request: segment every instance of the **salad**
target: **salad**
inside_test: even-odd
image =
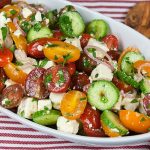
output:
[[[66,6],[59,11],[55,10],[47,10],[44,6],[33,4],[28,4],[24,2],[11,3],[10,1],[3,1],[6,3],[0,3],[0,94],[0,105],[5,108],[10,110],[22,117],[30,120],[38,124],[50,127],[67,133],[76,134],[87,136],[100,137],[114,137],[139,134],[149,132],[150,128],[150,62],[144,58],[139,49],[132,47],[128,47],[121,52],[119,39],[114,35],[110,33],[109,25],[105,20],[99,19],[92,20],[88,23],[85,23],[83,18],[73,6]]]

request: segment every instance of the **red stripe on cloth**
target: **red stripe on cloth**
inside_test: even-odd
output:
[[[94,2],[98,2],[102,3],[105,2],[118,3],[135,3],[143,1],[141,0],[133,0],[135,1],[129,0],[70,0],[68,1],[75,2],[82,2],[80,3],[85,2],[90,3]],[[150,1],[148,0],[143,0],[146,1]]]
[[[95,6],[86,6],[85,4],[86,7],[91,8],[126,8],[127,9],[131,7],[128,6],[99,6],[101,5]]]
[[[27,128],[25,127],[21,128],[16,126],[17,127],[0,127],[0,129],[5,130],[14,130],[18,131],[16,130],[21,131],[31,131],[34,132],[32,131],[36,132],[37,132],[37,131],[31,128]]]
[[[0,121],[0,123],[13,124],[21,124],[21,123],[14,121],[7,121],[3,120],[5,121]]]

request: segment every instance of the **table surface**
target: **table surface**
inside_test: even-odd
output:
[[[126,150],[130,149],[135,150],[150,150],[150,142],[147,142],[142,144],[138,146],[133,145],[133,146],[112,147],[111,148],[97,147],[93,147],[81,146],[77,144],[66,141],[41,133],[23,125],[1,113],[0,114],[0,150],[9,150],[7,149],[14,150],[31,150],[29,149],[36,150],[42,150],[42,149],[46,150],[53,149],[53,150],[58,149],[56,150],[63,149],[65,150],[82,149],[105,150],[113,150],[111,149],[121,150],[126,149]],[[115,19],[119,21],[123,22],[129,8],[133,6],[136,3],[140,1],[141,0],[69,0],[74,3],[85,6],[95,11],[97,11]]]

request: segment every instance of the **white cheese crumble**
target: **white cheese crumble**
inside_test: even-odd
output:
[[[6,13],[2,12],[0,14],[0,28],[5,27],[5,25],[7,22],[7,17],[6,19],[5,14]]]
[[[69,120],[65,118],[62,116],[60,116],[57,121],[57,129],[64,132],[73,134],[77,134],[79,129],[79,123],[75,120]]]
[[[43,50],[43,46],[42,45],[38,45],[37,49],[39,50],[37,51],[42,51]]]
[[[91,107],[93,108],[91,109],[96,110],[96,107],[94,106]]]
[[[28,8],[23,8],[22,10],[22,14],[24,18],[28,18],[31,14],[32,16],[32,11]]]
[[[40,10],[39,12],[38,10],[35,16],[35,20],[38,22],[42,21],[42,18]]]
[[[6,87],[8,87],[8,86],[16,84],[17,83],[11,80],[12,79],[7,79],[5,82]]]
[[[20,37],[18,36],[22,35],[22,33],[18,28],[14,33],[15,36]]]
[[[47,61],[47,63],[42,67],[45,69],[47,69],[56,65],[55,62],[51,61]],[[41,65],[42,61],[41,59],[39,62],[39,65]]]
[[[50,100],[49,99],[45,99],[43,100],[38,100],[38,111],[43,110],[46,108],[46,109],[51,110],[52,108],[52,104]]]

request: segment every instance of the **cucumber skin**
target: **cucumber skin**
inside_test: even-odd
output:
[[[103,111],[103,113],[101,114],[101,118],[100,118],[103,123],[108,127],[111,129],[118,129],[119,131],[119,133],[121,136],[126,135],[129,133],[128,129],[125,128],[121,123],[118,116],[112,112],[108,110],[107,110]],[[116,125],[113,121],[112,119],[111,121],[109,117],[112,115],[115,117],[116,117],[116,120],[117,118],[119,125],[120,123],[120,127]]]
[[[129,76],[125,73],[121,71],[117,71],[116,74],[119,79],[132,86],[135,88],[139,88],[139,83],[136,81],[130,76]]]
[[[104,80],[101,80],[97,81],[91,84],[90,88],[88,89],[87,98],[88,96],[88,101],[91,105],[96,107],[96,108],[100,110],[104,110],[111,109],[117,102],[119,98],[119,90],[118,89],[112,82]],[[93,95],[91,99],[90,96],[91,98],[90,93],[91,93],[90,90],[95,87],[93,86],[96,84],[98,84],[98,82],[110,83],[108,84],[111,85],[114,89],[116,93],[117,97],[113,104],[109,106],[106,107],[108,108],[102,108],[101,106],[101,108],[94,104],[96,102],[93,102]]]
[[[140,81],[140,88],[143,94],[149,94],[150,92],[150,85],[145,85],[146,83],[145,84],[146,80],[147,80],[149,79],[144,79]]]
[[[32,27],[29,31],[27,35],[27,41],[30,42],[31,42],[39,38],[50,37],[52,37],[53,34],[51,30],[47,27],[42,27],[38,32],[34,30],[34,27]],[[39,32],[43,32],[41,31],[46,32],[42,35],[43,34]]]
[[[60,29],[64,34],[65,35],[68,37],[72,38],[75,37],[79,37],[84,32],[85,28],[84,20],[83,19],[80,14],[76,11],[69,11],[64,13],[60,16],[59,21],[59,25]],[[73,15],[75,16],[72,18],[76,19],[74,18],[77,18],[78,26],[78,27],[76,26],[75,28],[73,27],[71,26],[73,26],[73,22],[70,21],[74,19],[71,18],[72,16]],[[76,28],[78,28],[78,31],[77,29],[75,32],[75,29]]]
[[[39,111],[33,114],[32,119],[33,117],[33,121],[39,124],[44,125],[53,125],[57,123],[57,120],[60,115],[61,117],[61,115],[60,111],[54,110],[50,110],[50,113],[47,114],[45,111],[46,110],[42,110],[40,111]]]
[[[98,41],[101,37],[102,38],[107,35],[108,29],[109,29],[108,25],[104,20],[100,19],[96,19],[94,20],[93,20],[87,25],[86,32],[90,34],[94,34],[94,38],[95,37]],[[102,28],[101,34],[97,35],[96,34],[96,32],[97,32],[100,32],[96,30],[98,29],[95,28],[99,28],[97,26],[97,24],[101,24],[100,23],[104,25],[100,28]],[[95,32],[95,33],[92,33],[94,32]]]

